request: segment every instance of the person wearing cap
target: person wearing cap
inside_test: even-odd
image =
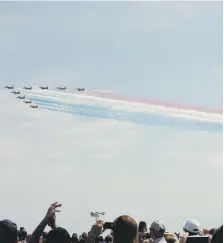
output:
[[[183,227],[183,231],[190,234],[188,235],[190,236],[194,236],[199,235],[200,231],[200,226],[199,222],[195,219],[190,219],[186,221]]]
[[[151,243],[167,243],[164,236],[166,230],[163,222],[156,220],[158,221],[153,221],[150,227],[150,235],[153,240],[153,242]]]

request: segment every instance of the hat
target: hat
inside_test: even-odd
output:
[[[156,220],[158,221],[153,221],[150,227],[152,229],[153,229],[157,231],[165,231],[166,230],[163,222],[164,221],[160,221]]]
[[[191,233],[199,233],[200,231],[200,225],[198,221],[194,219],[190,219],[186,221],[183,227],[183,229]]]

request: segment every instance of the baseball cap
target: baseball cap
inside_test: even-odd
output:
[[[155,220],[157,221],[153,221],[150,227],[150,229],[153,229],[157,231],[164,231],[164,233],[166,229],[165,228],[163,221]]]
[[[199,222],[195,219],[190,219],[186,221],[183,227],[183,229],[189,232],[194,233],[199,233],[200,231],[200,226]]]

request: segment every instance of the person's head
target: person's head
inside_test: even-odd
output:
[[[198,221],[194,219],[190,219],[186,221],[183,227],[183,231],[189,233],[190,236],[194,235],[198,235],[200,232],[200,225]]]
[[[78,243],[79,242],[78,235],[79,234],[73,233],[71,239],[72,243]]]
[[[59,227],[55,229],[53,229],[48,233],[46,242],[49,243],[70,243],[71,241],[71,239],[69,233],[63,228]]]
[[[153,221],[150,227],[150,235],[152,238],[153,239],[161,238],[164,237],[165,229],[166,231],[163,221],[160,221],[156,220],[158,221]]]
[[[20,234],[19,239],[21,241],[25,240],[27,236],[27,232],[24,227],[21,227],[20,229],[20,233],[19,236]]]
[[[123,216],[121,216],[116,219],[115,220],[113,224],[113,242],[116,243],[132,243],[138,241],[138,227],[137,223],[132,217],[125,215]]]
[[[11,221],[9,220],[2,220],[4,221],[0,221],[0,242],[3,243],[16,243],[17,239],[17,225]]]
[[[169,233],[165,233],[164,236],[167,243],[175,243],[179,242],[179,241],[176,234]]]
[[[88,238],[88,234],[85,232],[82,233],[82,238],[87,239]]]
[[[112,243],[113,239],[111,235],[107,235],[105,238],[105,242],[108,243]]]
[[[138,231],[141,232],[146,232],[147,230],[147,225],[145,221],[140,221],[139,224]]]

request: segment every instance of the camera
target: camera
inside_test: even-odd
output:
[[[105,222],[103,226],[103,229],[106,230],[113,230],[113,228],[114,224],[111,222]]]

